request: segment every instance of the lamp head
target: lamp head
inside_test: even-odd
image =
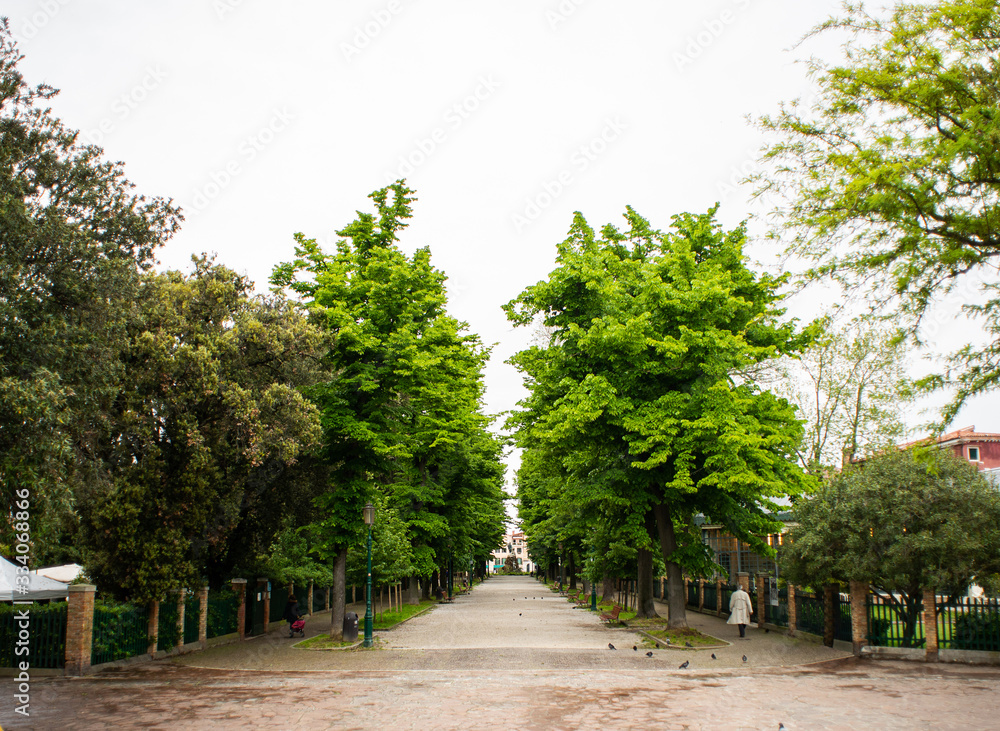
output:
[[[373,525],[375,521],[375,508],[373,504],[369,502],[365,506],[363,510],[363,517],[365,525],[369,526],[369,527]]]

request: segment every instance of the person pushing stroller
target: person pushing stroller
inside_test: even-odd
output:
[[[297,599],[294,596],[289,598],[283,618],[288,622],[289,628],[289,638],[293,637],[297,632],[304,637],[304,631],[305,621],[301,617],[299,612]]]

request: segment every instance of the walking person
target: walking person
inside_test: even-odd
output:
[[[730,615],[728,620],[728,624],[734,624],[738,625],[740,638],[745,639],[745,633],[746,627],[750,622],[751,616],[753,612],[753,605],[748,593],[741,588],[743,587],[738,587],[736,591],[731,595],[730,604]]]

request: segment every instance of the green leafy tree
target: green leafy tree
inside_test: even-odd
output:
[[[798,501],[794,508],[795,526],[790,530],[781,555],[781,571],[789,582],[813,586],[831,582],[866,581],[886,596],[903,626],[903,646],[915,646],[922,591],[926,589],[955,596],[966,590],[974,576],[995,574],[1000,566],[1000,494],[972,465],[948,452],[932,449],[895,451],[876,456],[835,476],[810,497]]]
[[[758,195],[775,196],[790,238],[790,251],[811,261],[810,277],[831,278],[879,303],[896,296],[918,339],[925,316],[951,293],[969,315],[980,320],[991,341],[985,348],[969,346],[952,355],[948,371],[924,382],[928,386],[954,386],[957,394],[940,419],[946,425],[969,397],[992,390],[1000,380],[1000,301],[996,271],[1000,225],[1000,97],[1000,8],[994,0],[946,0],[932,3],[900,3],[880,15],[869,14],[861,4],[846,3],[844,17],[828,20],[812,33],[851,33],[843,63],[836,65],[813,59],[809,65],[818,87],[816,99],[807,109],[792,103],[776,115],[762,118],[759,125],[780,138],[764,150],[765,169],[756,178]]]
[[[30,491],[32,554],[37,562],[80,560],[71,539],[76,527],[75,503],[82,488],[106,480],[96,445],[108,436],[108,412],[122,389],[123,365],[118,357],[124,345],[142,271],[153,265],[153,251],[171,237],[181,219],[176,208],[166,201],[134,194],[121,164],[103,161],[101,148],[77,144],[77,132],[67,128],[44,106],[58,92],[47,85],[29,86],[18,69],[21,58],[6,19],[0,23],[0,323],[0,499],[8,516],[16,490]],[[0,550],[13,539],[6,519],[0,521]]]
[[[420,248],[410,258],[397,247],[398,235],[412,215],[413,192],[401,181],[370,194],[376,213],[359,212],[356,220],[337,233],[341,238],[334,253],[324,252],[315,241],[296,234],[296,260],[275,267],[271,284],[295,293],[311,311],[313,319],[334,338],[327,359],[331,377],[308,392],[322,413],[325,436],[324,458],[331,470],[331,487],[316,504],[323,517],[316,526],[334,562],[335,597],[341,601],[349,547],[358,545],[362,505],[383,493],[406,526],[413,553],[411,562],[414,574],[425,579],[463,542],[457,516],[468,514],[477,503],[467,499],[458,511],[448,509],[456,504],[448,491],[448,479],[456,486],[474,474],[482,456],[489,453],[498,465],[500,455],[482,447],[488,420],[481,414],[482,372],[488,353],[477,337],[465,332],[467,326],[446,314],[445,274],[432,267],[429,248]],[[344,606],[334,603],[331,632],[338,634]],[[468,479],[466,485],[480,485],[497,499],[497,491],[487,481]]]
[[[682,568],[704,573],[712,562],[691,519],[700,511],[761,552],[768,550],[760,536],[774,529],[775,499],[802,493],[810,483],[791,457],[802,433],[791,406],[742,375],[753,365],[799,350],[809,340],[781,319],[779,279],[752,273],[745,264],[743,227],[724,233],[714,219],[714,213],[674,216],[672,232],[659,232],[629,207],[624,232],[608,224],[598,235],[579,213],[558,252],[557,269],[506,306],[509,319],[524,326],[538,319],[554,333],[549,347],[533,346],[511,360],[525,374],[530,393],[512,419],[520,445],[542,444],[561,460],[563,469],[595,492],[594,499],[631,516],[628,521],[639,531],[653,513],[670,586],[670,624],[685,625]]]
[[[207,259],[197,259],[191,276],[174,271],[146,276],[137,294],[137,318],[129,324],[129,339],[123,358],[127,382],[112,405],[112,437],[100,445],[110,479],[88,490],[80,505],[85,566],[102,589],[137,600],[161,599],[170,588],[195,585],[209,573],[209,565],[223,556],[248,506],[263,498],[288,507],[293,496],[284,484],[265,483],[267,495],[248,495],[261,471],[277,464],[290,467],[320,444],[321,432],[318,410],[297,390],[314,380],[324,337],[289,303],[252,297],[250,281]],[[260,539],[269,546],[283,525],[277,520]]]

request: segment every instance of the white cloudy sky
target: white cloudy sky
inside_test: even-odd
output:
[[[810,94],[801,59],[813,53],[833,59],[838,49],[831,41],[790,49],[808,29],[839,9],[832,0],[387,0],[268,2],[261,0],[174,0],[167,2],[88,0],[6,0],[3,9],[26,57],[21,68],[30,83],[47,82],[63,91],[53,102],[54,112],[125,165],[141,192],[177,199],[188,215],[183,229],[159,255],[164,266],[185,267],[192,254],[208,250],[264,287],[273,264],[291,257],[294,231],[327,242],[367,204],[367,193],[404,174],[419,197],[411,227],[402,235],[405,251],[429,244],[436,265],[448,274],[451,311],[496,348],[487,374],[489,410],[509,410],[521,396],[519,375],[503,362],[531,337],[509,327],[499,307],[552,270],[556,243],[564,237],[574,210],[581,210],[594,225],[618,220],[627,203],[664,229],[675,212],[704,210],[721,200],[720,220],[730,226],[755,213],[747,191],[734,183],[752,168],[762,138],[745,117],[775,110],[779,101]],[[996,399],[983,399],[965,410],[958,421],[998,432]],[[762,245],[754,251],[766,264],[776,256]],[[814,316],[816,306],[803,299],[801,316]],[[761,217],[750,226],[760,236],[767,228]]]

